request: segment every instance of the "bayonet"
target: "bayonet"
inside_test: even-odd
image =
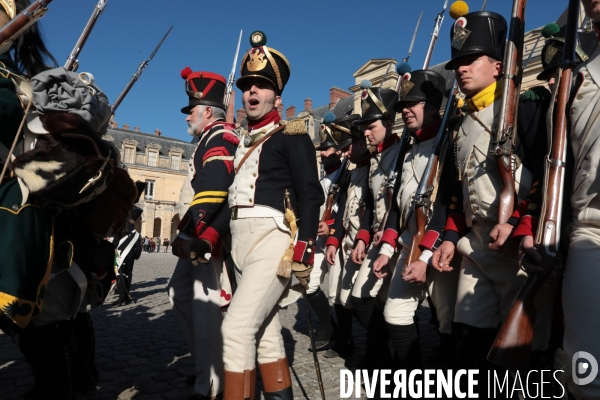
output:
[[[380,83],[379,88],[381,88],[388,74],[392,64],[391,61],[387,68],[385,73]]]
[[[482,11],[484,11],[486,7],[487,3],[488,0],[484,0],[481,10]]]
[[[427,53],[424,61],[422,69],[427,69],[430,63],[431,57],[436,43],[439,36],[439,34],[444,18],[445,14],[448,4],[448,0],[445,0],[444,4],[443,9],[437,16],[435,20],[434,29],[431,38]]]
[[[224,101],[225,110],[228,109],[231,98],[232,89],[234,81],[235,75],[235,71],[237,63],[242,36],[243,30],[240,30],[238,41],[231,71],[228,79]],[[227,122],[233,122],[232,120]]]
[[[169,34],[173,27],[171,26],[156,47],[148,59],[143,61],[138,67],[132,78],[130,80],[111,108],[113,116],[122,101],[128,93],[132,87],[139,78],[143,72],[155,55]]]
[[[76,71],[78,67],[78,58],[81,51],[87,40],[99,17],[103,11],[107,4],[108,0],[99,0],[97,4],[82,33],[77,41],[66,62],[64,68],[69,71]]]
[[[419,18],[414,32],[413,35],[409,49],[407,57],[406,56],[403,60],[404,62],[408,62],[409,57],[410,58],[415,41],[417,33],[419,28],[423,13],[423,11],[422,11]]]

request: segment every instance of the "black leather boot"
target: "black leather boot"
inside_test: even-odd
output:
[[[334,337],[335,342],[333,346],[325,352],[323,356],[327,358],[344,357],[348,356],[353,352],[355,347],[352,335],[352,325],[353,311],[344,307],[342,304],[335,304],[334,306],[338,323],[337,335]]]
[[[95,389],[99,380],[99,376],[98,369],[95,363],[95,339],[92,321],[88,312],[84,313],[78,313],[73,323],[73,330],[75,342],[77,347],[76,370],[76,391],[84,393]]]
[[[315,345],[317,351],[322,349],[329,344],[332,339],[337,328],[337,325],[333,319],[330,311],[329,302],[327,298],[319,287],[315,292],[307,295],[308,302],[318,316],[321,327],[321,329],[315,338]]]

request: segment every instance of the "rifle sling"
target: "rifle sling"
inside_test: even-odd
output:
[[[286,126],[282,125],[279,127],[274,129],[270,132],[257,141],[249,150],[244,156],[238,165],[235,170],[235,173],[238,174],[242,166],[247,159],[260,144],[261,144],[276,133],[282,130],[282,129]]]

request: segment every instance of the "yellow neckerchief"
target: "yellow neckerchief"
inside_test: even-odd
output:
[[[468,107],[469,111],[476,112],[474,111],[479,111],[487,107],[501,97],[502,93],[502,89],[500,85],[498,85],[498,81],[494,81],[492,84],[478,93],[470,99],[466,99],[466,103]]]

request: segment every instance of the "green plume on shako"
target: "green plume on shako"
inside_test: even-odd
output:
[[[547,39],[552,37],[559,33],[560,29],[559,25],[555,23],[550,23],[546,25],[545,25],[541,33],[543,37]]]

